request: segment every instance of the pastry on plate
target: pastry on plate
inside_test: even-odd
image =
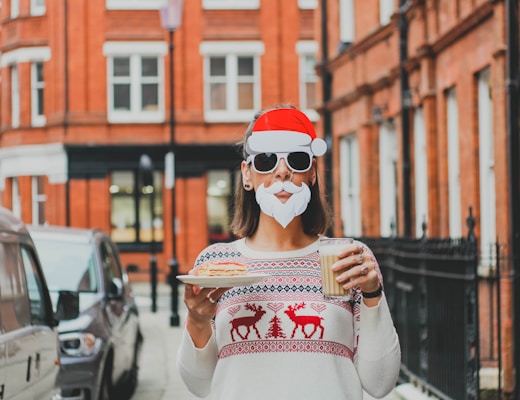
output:
[[[195,276],[241,276],[246,275],[248,271],[246,264],[230,261],[210,261],[202,264],[195,269]]]

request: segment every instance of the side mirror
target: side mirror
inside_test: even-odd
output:
[[[56,311],[55,315],[55,319],[58,321],[76,319],[79,315],[79,293],[74,291],[60,291],[58,298]]]
[[[110,283],[108,290],[107,296],[109,300],[118,300],[123,298],[123,294],[124,288],[122,280],[118,278],[113,278]]]

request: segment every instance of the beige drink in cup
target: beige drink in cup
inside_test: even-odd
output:
[[[349,244],[354,242],[352,238],[334,238],[320,237],[319,242],[319,249],[322,277],[323,297],[340,297],[345,300],[348,297],[349,293],[345,291],[341,284],[336,281],[336,276],[339,275],[330,268],[338,260],[338,256]]]

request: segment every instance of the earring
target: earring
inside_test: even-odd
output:
[[[251,184],[247,183],[246,183],[242,186],[244,186],[244,189],[249,190],[251,189]]]

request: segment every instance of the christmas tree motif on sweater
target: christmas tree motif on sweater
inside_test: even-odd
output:
[[[312,315],[296,315],[296,311],[304,309],[306,305],[302,302],[293,306],[289,305],[287,309],[284,311],[295,325],[290,339],[294,338],[296,332],[299,326],[305,338],[309,339],[315,334],[318,328],[320,328],[320,335],[319,339],[323,339],[324,328],[321,322],[324,319],[320,316]],[[310,334],[307,333],[305,327],[308,325],[312,325],[314,328]]]
[[[232,326],[230,333],[233,342],[235,342],[234,331],[243,340],[247,340],[252,327],[254,329],[257,335],[258,339],[262,339],[256,325],[256,324],[263,316],[266,312],[261,306],[257,306],[246,302],[245,309],[254,312],[254,315],[250,316],[236,318],[230,321],[230,323]],[[245,335],[242,335],[240,331],[239,327],[244,327],[247,329]]]
[[[286,334],[283,331],[281,324],[281,320],[276,313],[283,308],[283,303],[267,303],[267,307],[275,313],[274,317],[269,321],[269,327],[267,335],[266,333],[266,338],[286,338]]]

